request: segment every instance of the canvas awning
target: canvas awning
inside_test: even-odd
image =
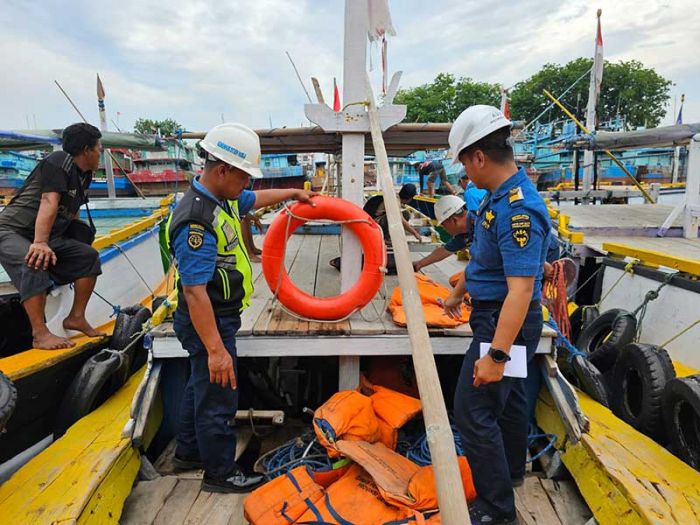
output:
[[[12,151],[51,149],[53,144],[60,144],[62,128],[47,130],[20,130],[0,131],[0,150],[14,150]],[[144,150],[163,150],[161,139],[154,135],[147,135],[132,133],[125,133],[103,132],[102,145],[107,148],[122,148]]]

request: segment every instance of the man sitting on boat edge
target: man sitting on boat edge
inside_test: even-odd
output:
[[[32,328],[33,347],[48,350],[73,347],[75,343],[68,338],[53,334],[46,325],[44,312],[47,292],[52,286],[74,283],[73,305],[63,324],[64,330],[76,330],[93,337],[103,335],[92,327],[85,318],[86,308],[101,269],[99,254],[90,244],[95,233],[88,235],[89,239],[83,238],[89,227],[78,219],[80,207],[88,201],[85,194],[92,180],[93,172],[98,168],[101,150],[101,132],[89,123],[77,123],[64,128],[62,136],[62,151],[53,152],[37,165],[10,202],[0,214],[0,262],[18,291]]]
[[[190,375],[182,400],[174,464],[179,469],[204,468],[202,490],[212,492],[248,492],[264,481],[262,476],[245,474],[235,462],[236,435],[229,423],[234,418],[238,403],[236,372],[236,335],[241,326],[241,312],[249,305],[253,289],[252,267],[242,237],[241,220],[251,209],[265,207],[290,199],[309,202],[314,193],[305,190],[293,189],[247,190],[251,177],[262,178],[262,173],[258,167],[261,149],[258,135],[245,125],[228,123],[211,129],[199,145],[207,152],[203,175],[194,179],[191,187],[172,213],[167,226],[167,238],[178,267],[178,307],[174,315],[173,328],[184,349],[189,353]]]

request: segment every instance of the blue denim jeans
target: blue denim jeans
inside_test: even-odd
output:
[[[188,351],[191,373],[183,396],[176,438],[178,456],[190,459],[201,459],[206,475],[216,479],[224,480],[238,469],[235,461],[236,439],[234,430],[230,424],[234,417],[238,406],[238,391],[211,383],[208,364],[208,354],[188,315],[176,310],[173,328],[183,348]],[[231,356],[236,370],[236,334],[241,325],[240,317],[216,317],[217,326],[225,347]]]
[[[470,323],[474,335],[473,340],[465,356],[456,388],[454,403],[454,415],[465,453],[470,465],[478,497],[473,506],[497,517],[512,516],[515,512],[514,495],[511,480],[524,476],[526,457],[529,414],[525,379],[505,377],[500,382],[473,387],[474,363],[480,358],[480,343],[492,341],[501,309],[475,309],[471,312]],[[530,310],[514,343],[526,346],[528,363],[533,359],[542,330],[542,311],[538,308]]]

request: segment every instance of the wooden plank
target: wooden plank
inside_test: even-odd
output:
[[[200,491],[197,497],[189,511],[184,521],[184,525],[198,525],[206,523],[205,518],[208,514],[214,502],[216,494],[210,492]]]
[[[184,523],[185,519],[198,496],[200,491],[201,482],[196,480],[183,479],[179,479],[176,486],[165,501],[161,509],[155,518],[154,525],[180,525]]]
[[[543,390],[536,411],[538,424],[545,432],[557,434],[558,438],[556,445],[562,452],[562,459],[574,478],[581,493],[599,523],[640,524],[683,524],[700,522],[700,472],[696,471],[671,454],[661,446],[617,418],[606,408],[600,405],[581,392],[577,392],[582,410],[590,421],[590,429],[575,446],[565,440],[562,422],[548,393]]]
[[[585,525],[592,516],[592,511],[585,505],[584,501],[573,481],[556,481],[548,479],[540,479],[540,482],[551,502],[559,518],[564,525]]]
[[[346,390],[354,390],[360,385],[360,356],[339,356],[339,391]]]
[[[536,525],[562,525],[562,521],[559,518],[546,493],[539,480],[536,476],[527,476],[523,485],[515,489],[515,493],[518,494],[521,505],[521,512],[530,516]]]
[[[340,293],[341,287],[340,275],[327,261],[337,256],[339,248],[338,236],[323,236],[319,248],[315,276],[314,295],[321,297],[328,297],[336,295]],[[324,335],[338,335],[349,334],[351,331],[351,326],[348,320],[333,323],[319,322],[311,323],[309,327],[311,334]]]
[[[252,321],[252,334],[257,335],[264,335],[266,332],[271,321],[271,317],[274,309],[272,303],[273,295],[266,281],[261,283],[256,288],[252,297],[250,310],[251,314],[246,319],[246,336]],[[288,269],[293,263],[298,254],[302,244],[303,236],[297,235],[292,235],[288,241],[285,253],[285,265]],[[245,335],[240,330],[238,334]],[[261,303],[263,307],[256,306]],[[258,314],[256,319],[255,313]]]
[[[120,390],[97,409],[73,425],[66,434],[26,464],[0,487],[0,513],[5,523],[37,523],[65,521],[93,518],[97,520],[120,515],[123,502],[128,495],[139,466],[138,454],[132,447],[129,439],[122,438],[121,432],[129,417],[131,400],[145,370],[141,368]],[[80,516],[85,511],[86,517]]]
[[[205,523],[208,525],[227,525],[234,516],[237,522],[242,518],[243,501],[248,494],[212,494],[207,503],[207,508],[202,521],[196,523]]]
[[[124,525],[149,525],[153,522],[163,506],[166,500],[178,483],[177,477],[173,476],[167,476],[155,479],[151,481],[141,481],[134,488],[125,503],[123,513],[119,522]]]

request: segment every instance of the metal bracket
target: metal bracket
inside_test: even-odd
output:
[[[364,107],[364,101],[358,101],[357,105],[353,104],[349,105],[341,112],[335,112],[325,104],[305,104],[304,108],[306,117],[327,132],[356,133],[370,133],[369,117]],[[382,131],[386,131],[390,127],[403,121],[407,112],[407,106],[390,104],[378,109]]]

